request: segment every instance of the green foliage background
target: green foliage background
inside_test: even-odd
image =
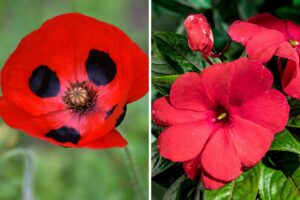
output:
[[[152,199],[175,200],[192,200],[300,200],[300,106],[300,101],[287,97],[291,108],[290,119],[285,130],[276,135],[271,147],[263,159],[254,167],[244,172],[241,176],[217,190],[205,190],[199,180],[191,181],[184,173],[181,163],[174,163],[161,157],[157,149],[157,138],[163,129],[152,124]],[[230,39],[227,33],[228,28],[233,21],[240,19],[245,20],[258,13],[269,12],[283,19],[288,19],[300,24],[300,0],[232,0],[228,1],[222,0],[152,0],[152,69],[152,100],[169,94],[170,87],[179,75],[191,71],[200,71],[209,65],[201,57],[201,53],[190,50],[183,25],[183,21],[189,13],[204,13],[212,27],[214,37],[214,46],[218,53]],[[232,42],[225,54],[227,60],[231,61],[245,55],[244,48],[239,44]],[[279,88],[281,81],[270,61],[267,65],[274,75],[275,85]],[[216,64],[216,59],[211,61]]]
[[[23,189],[30,191],[30,180],[33,180],[32,189],[36,200],[92,200],[105,199],[109,200],[128,199],[135,199],[134,186],[131,182],[125,156],[124,149],[95,150],[81,149],[69,149],[56,146],[34,139],[19,131],[8,127],[1,120],[0,125],[0,200],[15,200],[22,199],[22,193]],[[19,42],[24,36],[40,26],[42,22],[59,14],[70,12],[80,12],[115,25],[124,31],[147,52],[148,48],[148,0],[116,0],[112,1],[82,0],[0,0],[0,66],[2,66]],[[147,190],[148,176],[148,100],[147,96],[139,101],[129,105],[126,118],[120,127],[123,135],[129,142],[129,146],[140,172],[144,190]]]

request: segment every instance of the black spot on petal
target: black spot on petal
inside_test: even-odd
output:
[[[91,49],[89,53],[88,58],[85,64],[86,64],[86,68],[89,79],[97,85],[99,86],[101,85],[105,85],[112,81],[113,80],[115,76],[117,71],[115,62],[112,59],[108,53],[94,49]]]
[[[41,65],[33,71],[31,76],[29,79],[29,85],[32,92],[38,96],[43,98],[56,96],[59,92],[60,88],[60,83],[58,78],[55,72],[48,67],[44,65]]]
[[[114,106],[108,111],[106,113],[105,119],[106,119],[112,115],[114,111],[117,106],[116,104],[115,106]]]
[[[117,120],[115,127],[117,127],[121,124],[125,117],[127,109],[127,105],[126,104],[123,108],[123,112]]]
[[[51,130],[46,134],[46,138],[47,137],[51,138],[57,141],[62,143],[69,142],[73,143],[74,144],[78,144],[78,142],[80,139],[80,135],[78,131],[73,128],[63,126],[63,127],[60,128],[55,130]]]

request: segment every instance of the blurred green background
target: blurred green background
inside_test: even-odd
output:
[[[31,189],[36,200],[93,200],[104,199],[108,200],[121,199],[136,199],[134,185],[131,181],[124,149],[95,150],[81,149],[69,149],[56,146],[40,141],[8,127],[1,120],[0,130],[0,200],[21,200],[24,192],[30,200],[30,191]],[[2,66],[22,38],[33,30],[37,28],[46,20],[60,14],[70,12],[78,12],[88,15],[115,25],[125,32],[147,52],[148,48],[148,0],[142,0],[87,0],[0,0],[0,66]],[[129,141],[129,148],[139,169],[143,188],[147,195],[148,181],[148,96],[129,105],[126,117],[120,128],[124,137]],[[32,188],[29,187],[32,180]]]

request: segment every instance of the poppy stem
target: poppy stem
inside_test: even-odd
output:
[[[132,184],[134,189],[136,193],[136,199],[147,199],[147,195],[144,189],[142,184],[141,179],[137,166],[130,150],[127,145],[124,149],[125,156],[125,160],[127,164],[127,167],[129,171]]]

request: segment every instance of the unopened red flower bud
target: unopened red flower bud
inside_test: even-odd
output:
[[[184,24],[187,34],[188,38],[188,42],[191,49],[195,51],[199,51],[206,55],[211,53],[213,47],[213,43],[214,41],[213,36],[210,25],[207,21],[206,17],[202,14],[191,14],[185,19]]]

